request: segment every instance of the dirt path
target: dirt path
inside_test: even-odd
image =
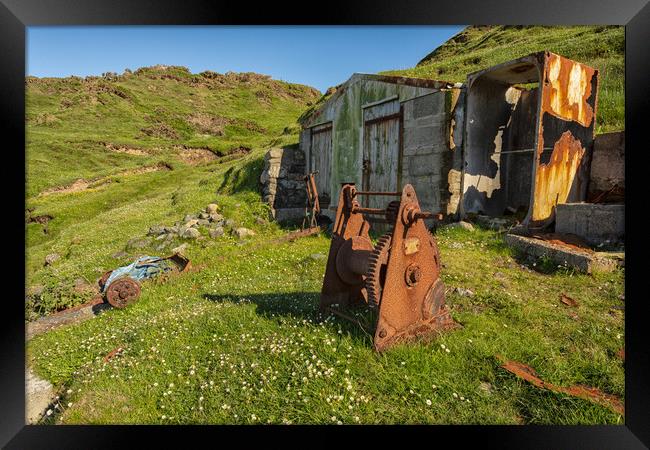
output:
[[[166,163],[159,163],[154,165],[144,166],[134,169],[129,169],[118,173],[114,175],[90,180],[80,179],[77,180],[71,184],[49,188],[43,191],[38,194],[39,197],[55,194],[63,194],[84,191],[88,189],[103,186],[111,183],[111,177],[118,176],[138,175],[163,170],[173,170],[171,166]]]
[[[102,298],[96,298],[90,302],[43,317],[27,324],[26,340],[29,340],[35,336],[65,325],[76,323],[93,318],[101,312],[111,307],[106,303],[104,303]]]
[[[49,406],[55,398],[55,391],[53,385],[49,382],[40,378],[36,375],[27,366],[25,377],[26,407],[25,414],[25,419],[28,424],[35,424],[46,412]]]

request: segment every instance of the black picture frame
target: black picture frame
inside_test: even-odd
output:
[[[642,310],[646,299],[640,278],[644,268],[642,216],[635,220],[634,212],[644,205],[636,200],[648,190],[638,185],[643,180],[644,120],[650,101],[647,81],[650,65],[650,7],[645,0],[576,1],[560,0],[508,0],[497,3],[483,0],[459,0],[447,2],[365,0],[356,3],[334,2],[283,6],[273,3],[254,5],[244,2],[225,4],[194,0],[174,1],[165,0],[151,1],[0,0],[0,114],[4,147],[2,171],[5,237],[2,250],[11,272],[4,274],[1,334],[2,358],[0,373],[0,444],[8,448],[108,448],[160,443],[169,448],[176,438],[186,443],[205,441],[215,445],[228,445],[224,434],[240,443],[255,437],[287,444],[287,427],[273,427],[61,426],[25,426],[25,329],[23,305],[18,301],[24,294],[25,229],[22,220],[25,208],[25,160],[19,149],[25,147],[25,31],[27,26],[48,25],[253,25],[257,24],[280,25],[344,25],[385,24],[406,25],[494,24],[531,25],[626,25],[625,111],[626,119],[626,177],[629,184],[626,194],[626,239],[625,384],[625,426],[536,426],[328,427],[295,426],[288,429],[305,435],[304,445],[316,441],[315,432],[325,431],[323,443],[337,446],[355,437],[384,439],[388,433],[409,447],[415,443],[409,437],[414,431],[421,435],[424,445],[466,445],[503,448],[607,448],[647,448],[650,444],[650,391],[647,377],[649,366],[647,319]]]

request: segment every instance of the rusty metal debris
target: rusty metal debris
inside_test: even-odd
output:
[[[103,360],[105,363],[107,362],[114,357],[120,354],[125,349],[122,347],[117,347],[106,355]]]
[[[561,294],[560,295],[560,302],[564,304],[571,307],[576,307],[579,305],[577,301],[563,293]]]
[[[568,387],[558,386],[544,381],[538,377],[534,369],[524,364],[514,361],[505,360],[501,355],[496,356],[502,362],[501,367],[520,378],[524,379],[537,387],[559,393],[566,394],[571,396],[580,398],[602,405],[619,414],[624,416],[624,404],[622,400],[616,396],[604,393],[596,388],[580,385],[576,385]]]
[[[421,211],[414,188],[407,184],[401,192],[358,192],[354,184],[344,184],[340,193],[333,233],[320,299],[320,311],[333,313],[343,316],[338,307],[366,306],[378,311],[374,335],[374,346],[377,351],[382,351],[399,342],[434,334],[456,326],[445,304],[444,285],[440,277],[440,257],[436,241],[426,228],[423,219],[436,217],[431,213]],[[368,215],[382,216],[392,226],[391,231],[380,238],[374,247],[369,237],[370,223],[367,219]],[[401,197],[399,201],[390,202],[387,209],[361,207],[356,197],[363,195],[379,195]]]
[[[320,172],[316,171],[307,174],[304,178],[306,184],[307,198],[307,205],[305,213],[305,217],[303,220],[302,228],[305,229],[307,223],[310,228],[318,227],[318,221],[321,211],[315,177]]]
[[[137,281],[127,276],[125,276],[114,281],[109,285],[105,293],[107,301],[115,308],[123,308],[132,303],[138,298],[141,292],[141,286]]]
[[[106,271],[98,281],[99,286],[109,304],[116,308],[123,308],[136,301],[141,292],[141,285],[139,281],[155,277],[163,273],[170,272],[182,273],[188,270],[190,266],[189,259],[177,253],[170,256],[161,258],[145,257],[140,258],[131,264],[112,271]]]

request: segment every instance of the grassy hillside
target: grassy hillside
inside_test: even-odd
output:
[[[182,66],[153,66],[118,75],[110,73],[100,77],[37,78],[28,77],[26,81],[27,121],[27,193],[30,198],[49,188],[66,185],[78,179],[93,180],[164,161],[170,164],[182,162],[188,148],[196,150],[197,155],[206,150],[223,155],[243,147],[252,148],[295,140],[295,120],[303,110],[319,97],[319,92],[310,87],[273,80],[267,76],[250,73],[228,73],[224,75],[209,71],[194,75]]]
[[[625,45],[624,28],[620,26],[582,26],[572,27],[538,26],[470,26],[427,55],[414,68],[384,72],[391,74],[459,82],[465,82],[467,74],[538,51],[547,50],[592,66],[600,71],[600,84],[598,98],[597,133],[624,129],[624,49]]]

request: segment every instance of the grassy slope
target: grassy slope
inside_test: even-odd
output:
[[[186,68],[153,66],[117,76],[77,78],[28,78],[26,95],[27,101],[27,193],[30,198],[49,187],[65,185],[79,178],[92,179],[163,160],[172,163],[177,160],[174,146],[204,147],[222,155],[241,146],[255,148],[294,139],[291,134],[296,132],[295,119],[304,109],[318,98],[319,93],[310,87],[282,82],[255,74],[217,74],[210,72],[191,74]],[[134,155],[110,151],[102,143],[139,149],[147,154]]]
[[[517,27],[505,26],[478,27],[470,26],[425,57],[414,68],[384,72],[390,74],[464,82],[468,73],[476,71],[535,52],[547,50],[592,66],[600,71],[600,83],[598,97],[597,133],[624,129],[624,28],[619,26],[550,27],[546,26]]]
[[[139,302],[126,309],[108,311],[96,319],[36,337],[28,346],[29,360],[39,374],[61,386],[60,411],[53,420],[64,423],[330,423],[560,423],[565,424],[622,423],[622,417],[589,402],[537,389],[499,368],[495,354],[530,364],[545,380],[562,385],[587,384],[617,395],[624,396],[624,370],[615,353],[623,344],[623,316],[611,307],[622,304],[623,273],[588,276],[561,270],[539,273],[518,265],[497,233],[489,231],[442,230],[438,235],[447,288],[462,287],[475,291],[474,297],[461,297],[450,291],[447,296],[454,318],[464,326],[432,343],[398,347],[379,356],[371,350],[371,338],[354,325],[334,318],[318,324],[316,313],[325,260],[311,257],[315,253],[326,255],[330,241],[324,236],[309,237],[292,243],[273,243],[272,238],[282,232],[271,224],[249,243],[241,245],[226,237],[191,247],[191,258],[201,271],[181,275],[163,284],[147,283]],[[560,293],[567,293],[581,304],[576,310],[559,303]],[[247,193],[218,199],[226,205],[247,201]],[[125,352],[105,364],[103,357],[120,346]]]
[[[297,141],[297,116],[318,97],[318,91],[306,86],[291,84],[250,73],[221,75],[211,72],[191,74],[185,68],[156,66],[117,76],[77,78],[27,78],[27,206],[33,216],[48,215],[55,217],[45,227],[38,223],[27,223],[27,278],[29,286],[40,285],[46,287],[40,300],[25,305],[29,316],[80,303],[89,298],[73,290],[74,281],[82,277],[92,283],[102,272],[122,262],[110,257],[132,238],[142,236],[151,225],[162,223],[172,225],[186,214],[200,209],[220,185],[214,183],[214,172],[223,166],[218,162],[198,167],[190,166],[179,159],[179,146],[208,148],[220,155],[242,146],[255,150],[237,166],[255,190],[261,167],[262,149]],[[41,196],[37,194],[48,188],[67,185],[80,178],[110,182],[82,192]],[[175,170],[134,175],[124,172],[165,161]],[[116,147],[125,146],[143,153],[136,155],[111,151],[103,143]],[[53,266],[43,266],[45,255],[59,253],[62,259]],[[146,134],[150,130],[164,130],[163,134]]]

